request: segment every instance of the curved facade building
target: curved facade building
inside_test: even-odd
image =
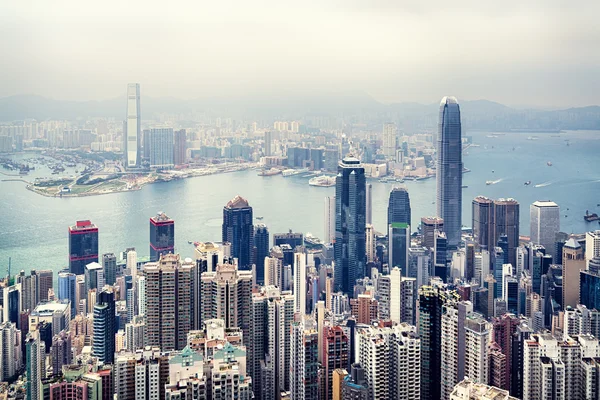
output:
[[[437,215],[444,220],[444,230],[447,236],[449,247],[457,247],[460,241],[461,235],[462,209],[462,174],[463,166],[462,159],[461,126],[460,107],[455,97],[444,97],[440,105],[437,144],[437,167],[436,171],[437,183]]]

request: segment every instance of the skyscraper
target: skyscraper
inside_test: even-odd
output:
[[[576,307],[580,300],[579,296],[580,284],[580,271],[584,271],[586,267],[583,250],[580,244],[575,239],[571,237],[565,244],[563,248],[562,271],[562,290],[563,308],[566,308],[567,306]]]
[[[144,269],[146,289],[146,319],[147,345],[160,347],[163,351],[183,349],[187,343],[187,334],[195,324],[194,318],[198,311],[198,299],[195,264],[191,259],[186,259],[182,262],[178,254],[164,254],[158,261],[145,264]]]
[[[335,195],[331,197],[325,197],[325,204],[324,219],[325,223],[324,232],[324,243],[332,243],[335,241],[336,221],[336,202]]]
[[[334,246],[335,269],[334,276],[336,289],[348,294],[353,292],[353,288],[357,279],[363,276],[365,268],[365,254],[366,240],[365,231],[366,227],[365,218],[366,194],[364,169],[357,158],[349,156],[345,158],[339,163],[336,181],[336,236]]]
[[[508,262],[514,266],[516,265],[516,249],[519,244],[519,203],[514,199],[509,198],[504,200],[503,198],[494,201],[494,226],[495,234],[494,239],[497,242],[503,234],[507,236],[508,243],[507,254]]]
[[[73,318],[76,313],[77,304],[76,297],[76,275],[72,273],[66,272],[60,272],[58,275],[58,296],[59,300],[69,300],[71,309],[71,317]]]
[[[292,323],[291,332],[291,347],[290,384],[291,400],[317,399],[319,391],[318,378],[318,334],[315,321],[310,319],[306,316],[302,316],[300,321]]]
[[[268,229],[266,225],[262,223],[256,225],[255,229],[254,238],[255,253],[256,257],[255,263],[256,269],[255,279],[257,284],[262,285],[264,284],[264,274],[265,258],[269,256],[269,233]]]
[[[402,223],[411,225],[411,210],[409,193],[405,187],[395,187],[390,192],[387,213],[387,222],[388,226],[393,223]]]
[[[556,235],[560,230],[560,210],[558,205],[551,201],[537,201],[530,205],[530,236],[531,242],[544,246],[546,253],[554,257],[555,255],[555,243]],[[560,261],[555,259],[555,262]]]
[[[421,227],[423,238],[423,246],[429,249],[433,248],[435,244],[434,234],[436,230],[441,232],[444,231],[444,223],[443,219],[436,217],[421,217]]]
[[[472,202],[472,226],[474,239],[481,248],[491,250],[495,247],[494,237],[495,233],[493,229],[494,224],[493,219],[493,208],[494,204],[493,200],[483,196],[476,196]]]
[[[115,304],[114,293],[110,290],[102,290],[97,296],[97,302],[94,306],[93,333],[93,355],[101,362],[109,364],[113,364],[115,349]]]
[[[42,358],[41,343],[38,330],[28,333],[25,343],[26,353],[26,374],[27,378],[26,397],[29,400],[38,400],[42,398],[40,390],[42,374],[41,366],[43,365]]]
[[[159,212],[157,215],[150,218],[150,261],[153,262],[158,261],[161,255],[170,253],[174,253],[174,221],[163,212]]]
[[[372,224],[372,184],[368,183],[367,185],[366,183],[366,214],[365,221],[366,219],[366,224]]]
[[[238,259],[238,266],[240,270],[251,270],[253,246],[254,242],[253,236],[254,232],[253,221],[252,207],[249,206],[248,201],[241,196],[237,195],[224,206],[223,210],[222,241],[231,243],[231,256]]]
[[[76,225],[69,227],[69,271],[77,275],[83,275],[85,265],[92,262],[98,262],[98,228],[88,220],[76,221]]]
[[[159,169],[170,168],[174,166],[174,136],[172,128],[152,128],[149,135],[150,143],[149,142],[150,152],[150,167]]]
[[[0,323],[0,382],[6,382],[12,379],[15,375],[20,367],[19,362],[22,360],[21,355],[21,349],[18,345],[17,336],[17,329],[15,324],[7,321],[8,322]]]
[[[53,288],[53,270],[38,270],[39,290],[39,297],[40,301],[48,301],[48,293],[49,289]]]
[[[462,173],[463,169],[462,156],[462,141],[460,107],[455,97],[444,97],[440,103],[437,143],[437,167],[436,171],[437,183],[437,216],[444,219],[444,230],[447,235],[449,248],[456,248],[461,240],[462,212]]]
[[[127,108],[125,130],[123,134],[124,138],[124,145],[123,152],[125,156],[125,164],[126,168],[138,168],[141,164],[140,144],[141,134],[140,98],[140,85],[136,83],[130,83],[127,87]]]
[[[400,222],[394,222],[389,225],[388,234],[389,268],[399,267],[403,276],[410,276],[408,272],[408,249],[410,246],[410,227],[408,224]]]
[[[294,278],[294,309],[295,313],[306,314],[306,295],[307,291],[306,282],[306,254],[300,246],[302,250],[294,252],[294,270],[293,274]]]
[[[185,164],[186,160],[187,142],[186,129],[181,129],[174,132],[174,155],[173,160],[175,165],[180,165]]]
[[[333,400],[333,371],[339,368],[347,368],[349,355],[349,338],[341,327],[337,326],[324,326],[322,331],[323,341],[322,357],[323,361],[323,368],[324,392],[321,398],[324,400]]]
[[[392,122],[383,124],[383,141],[382,150],[383,154],[387,159],[391,159],[395,158],[396,154],[396,147],[397,143],[396,134],[396,125]]]
[[[104,272],[104,276],[105,284],[113,286],[116,281],[117,267],[116,261],[116,257],[114,253],[105,253],[102,257],[102,264]]]
[[[267,156],[271,156],[272,154],[272,139],[273,133],[270,131],[266,131],[265,133],[264,142],[265,140],[264,147],[264,155]]]

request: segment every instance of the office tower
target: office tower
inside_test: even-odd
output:
[[[250,334],[247,341],[248,355],[248,371],[253,380],[253,389],[257,398],[270,399],[277,399],[279,394],[289,390],[291,346],[290,341],[290,331],[294,316],[294,296],[289,292],[283,292],[272,286],[265,286],[252,295],[252,314]]]
[[[445,399],[448,398],[455,385],[464,378],[465,372],[466,335],[465,328],[467,315],[473,311],[473,304],[469,301],[462,301],[458,302],[448,302],[442,306],[441,331],[441,398]]]
[[[507,253],[505,249],[505,255],[508,254],[508,263],[516,266],[516,249],[519,244],[519,204],[516,200],[508,198],[510,199],[502,199],[494,200],[494,227],[495,235],[494,237],[496,242],[504,235],[506,235],[508,244]]]
[[[600,258],[600,229],[595,231],[589,232],[586,233],[585,244],[585,254],[586,266],[595,258]]]
[[[48,293],[49,289],[53,288],[53,270],[41,270],[37,272],[38,277],[39,293],[39,301],[48,301]]]
[[[32,269],[30,275],[26,275],[24,271],[22,271],[15,277],[16,283],[20,285],[21,289],[21,311],[33,310],[37,305],[39,301],[39,286],[38,277],[36,271]]]
[[[366,195],[365,218],[366,224],[372,224],[372,184],[368,183],[367,185],[366,183]]]
[[[551,201],[537,201],[530,205],[530,238],[532,243],[544,246],[548,254],[554,257],[555,248],[554,244],[556,235],[560,230],[560,210],[558,205]]]
[[[347,368],[349,356],[349,338],[341,327],[337,326],[324,326],[322,331],[323,341],[323,352],[322,356],[323,360],[322,365],[323,365],[322,378],[324,381],[324,392],[321,398],[324,400],[333,400],[333,390],[334,370],[343,368]]]
[[[301,248],[303,250],[294,252],[294,287],[293,291],[295,300],[294,303],[294,313],[306,314],[306,295],[307,291],[306,282],[306,252]]]
[[[487,385],[483,383],[478,383],[468,378],[466,378],[457,384],[450,395],[449,400],[486,400],[490,399],[499,400],[519,400],[515,397],[510,396],[508,390],[503,390],[491,385]]]
[[[389,225],[388,235],[389,267],[391,268],[396,267],[400,268],[404,276],[409,276],[408,269],[408,249],[410,246],[410,227],[407,223],[395,222]]]
[[[116,257],[114,253],[106,253],[102,255],[102,262],[103,272],[105,284],[110,286],[114,285],[116,281],[117,269],[118,269],[116,261]]]
[[[255,276],[257,285],[264,285],[264,276],[265,272],[264,268],[265,264],[265,258],[269,256],[269,232],[267,226],[261,223],[256,225],[255,230],[254,236],[254,240],[256,259],[254,263],[256,267]]]
[[[340,162],[336,179],[336,236],[334,246],[335,269],[334,276],[336,290],[351,294],[356,280],[364,275],[365,265],[365,247],[366,243],[365,228],[365,198],[366,194],[364,169],[357,158],[347,157]]]
[[[150,261],[155,262],[159,260],[160,256],[170,253],[174,253],[174,220],[170,218],[163,212],[159,212],[157,215],[150,218]]]
[[[576,307],[579,302],[580,271],[586,270],[586,268],[583,249],[579,243],[572,237],[565,243],[563,248],[562,271],[562,292],[563,308],[566,308],[567,306]]]
[[[464,376],[469,378],[477,383],[488,384],[489,371],[489,346],[490,324],[484,319],[482,315],[476,313],[472,313],[466,316],[465,329],[465,351],[464,355],[465,361],[465,367]]]
[[[149,160],[151,168],[163,169],[167,169],[174,166],[174,136],[172,128],[152,128],[149,135],[150,143],[150,158]]]
[[[186,163],[187,140],[186,131],[185,129],[181,129],[174,132],[174,155],[173,160],[175,165],[181,165]]]
[[[281,246],[286,244],[289,245],[293,252],[297,246],[303,246],[304,244],[303,237],[303,233],[295,233],[290,230],[286,233],[273,233],[273,246]]]
[[[138,168],[141,164],[140,144],[141,138],[141,127],[140,104],[140,84],[128,84],[127,89],[127,118],[124,129],[123,136],[123,140],[124,144],[123,151],[125,157],[124,164],[127,168]]]
[[[243,332],[244,337],[250,337],[249,331],[251,320],[252,294],[252,282],[253,280],[252,271],[239,270],[236,265],[228,264],[221,264],[217,266],[215,271],[202,273],[200,283],[200,300],[199,304],[200,308],[199,312],[200,324],[197,326],[202,326],[203,321],[210,319],[221,319],[225,321],[226,328],[236,327],[240,328]],[[146,295],[151,296],[148,290]],[[147,326],[149,322],[147,319]]]
[[[420,399],[421,384],[421,342],[414,326],[402,324],[391,327],[361,326],[356,329],[358,362],[364,370],[364,380],[369,391],[371,399]]]
[[[66,272],[60,272],[58,275],[58,296],[59,300],[68,300],[70,303],[71,313],[71,317],[74,317],[76,313],[77,300],[76,299],[76,275],[72,273]]]
[[[442,317],[444,305],[449,302],[455,302],[459,300],[458,294],[453,291],[448,291],[441,287],[437,286],[424,286],[419,289],[419,335],[421,342],[421,399],[437,400],[441,398],[441,375],[442,327]]]
[[[475,245],[472,243],[467,243],[465,250],[465,271],[464,278],[468,283],[475,278]]]
[[[273,133],[270,131],[265,131],[264,142],[264,155],[267,156],[271,156],[272,154],[272,139]]]
[[[131,277],[131,282],[132,282],[136,281],[137,277],[138,268],[137,261],[137,252],[132,248],[130,249],[129,249],[125,252],[126,256],[126,269],[128,270]],[[122,293],[126,290],[124,290],[120,292]]]
[[[115,306],[114,293],[110,290],[102,290],[97,297],[97,302],[94,306],[93,339],[93,346],[92,353],[100,362],[112,364],[114,358],[115,348],[115,334],[116,330],[115,321]]]
[[[495,234],[493,229],[494,225],[493,218],[493,200],[483,196],[477,196],[472,202],[472,226],[474,239],[481,248],[488,249],[492,249],[495,245],[494,238]]]
[[[514,314],[519,314],[519,281],[512,276],[505,275],[503,285],[503,299],[506,303],[507,311]]]
[[[17,340],[18,335],[20,335],[15,324],[7,321],[8,322],[0,323],[0,382],[7,382],[11,380],[19,370],[22,357],[21,354],[20,340]]]
[[[437,166],[436,170],[437,180],[437,216],[444,220],[444,230],[448,238],[448,245],[452,248],[456,248],[461,240],[462,214],[462,173],[463,169],[462,158],[462,147],[461,124],[460,107],[455,97],[444,97],[440,103],[437,142]]]
[[[63,365],[67,365],[71,364],[72,356],[71,335],[65,331],[61,331],[59,334],[55,335],[52,339],[52,343],[50,351],[52,363],[52,376],[59,376],[62,372]]]
[[[253,243],[254,245],[253,232],[254,234],[252,207],[250,207],[247,200],[237,195],[224,206],[223,211],[222,241],[231,243],[231,256],[238,259],[238,266],[240,270],[251,270]]]
[[[20,318],[20,314],[22,310],[21,301],[22,303],[22,289],[20,283],[16,283],[12,285],[3,287],[1,292],[3,300],[2,305],[2,321],[5,322],[9,321],[15,323],[19,329],[22,329]],[[8,283],[12,282],[9,278]]]
[[[421,217],[421,229],[423,237],[423,246],[429,249],[434,248],[434,234],[436,230],[444,233],[444,223],[443,219],[436,217]]]
[[[88,220],[76,221],[76,225],[69,227],[69,271],[78,275],[83,275],[85,265],[91,262],[98,262],[98,228]]]
[[[394,158],[396,154],[397,139],[396,136],[396,127],[394,123],[388,122],[383,125],[383,139],[382,152],[386,159]]]
[[[198,313],[196,267],[191,259],[186,259],[182,262],[178,254],[167,254],[160,257],[159,261],[145,264],[144,269],[146,288],[146,321],[147,345],[160,347],[164,351],[184,349],[186,343],[187,333],[195,324],[195,317]]]
[[[366,251],[367,263],[371,263],[375,261],[376,257],[376,241],[374,228],[371,224],[367,224],[365,229],[366,235]]]
[[[98,292],[104,287],[105,283],[102,265],[96,262],[91,262],[85,266],[84,270],[84,274],[86,287],[86,293],[93,289],[97,289]]]
[[[590,309],[596,309],[600,310],[600,274],[589,271],[581,271],[580,274],[579,301],[579,303],[585,306]]]
[[[306,316],[302,316],[299,322],[292,322],[291,332],[290,394],[291,393],[290,399],[294,400],[317,399],[319,395],[318,363],[318,334],[315,321],[310,319]]]
[[[433,275],[441,278],[442,282],[446,283],[449,277],[448,269],[447,252],[447,237],[445,233],[439,230],[434,231],[433,254]]]
[[[405,187],[396,187],[390,190],[387,213],[387,222],[388,226],[393,223],[402,223],[411,225],[411,210],[409,193]]]
[[[335,230],[336,216],[335,212],[336,202],[335,196],[325,197],[325,202],[324,219],[325,223],[324,230],[324,243],[333,243],[335,239]]]

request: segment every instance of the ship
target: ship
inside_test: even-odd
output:
[[[527,181],[523,184],[527,186],[531,184],[531,181]]]
[[[280,170],[275,168],[270,168],[272,169],[264,169],[258,173],[258,176],[271,176],[279,174],[283,171]]]
[[[488,181],[490,180],[486,181],[486,185],[490,185],[494,184],[494,181]]]
[[[551,161],[548,161],[547,164],[547,166],[552,166],[553,165]]]
[[[600,219],[600,218],[597,213],[592,213],[590,214],[588,210],[586,210],[586,214],[584,215],[584,219],[586,222],[599,221]]]
[[[324,187],[330,187],[335,185],[336,181],[335,177],[323,175],[312,178],[312,179],[309,180],[309,185],[313,186]]]
[[[308,168],[304,168],[300,169],[287,169],[282,172],[282,174],[285,178],[286,177],[292,176],[308,172],[309,171]]]

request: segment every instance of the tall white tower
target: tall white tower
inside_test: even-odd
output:
[[[306,254],[303,252],[296,252],[294,255],[294,292],[293,290],[294,298],[294,312],[297,313],[305,314],[306,310],[306,294],[307,290],[306,285]]]
[[[329,196],[325,198],[325,204],[324,219],[325,223],[324,236],[324,243],[331,243],[335,240],[336,206],[336,200],[335,196]]]
[[[560,230],[560,210],[558,205],[551,201],[537,201],[530,205],[530,234],[531,240],[534,244],[538,244],[544,246],[547,254],[555,256],[554,246],[556,238],[555,237]],[[561,261],[554,260],[555,264]]]
[[[140,166],[140,150],[141,128],[140,103],[140,85],[136,83],[130,83],[127,87],[127,116],[124,134],[124,147],[123,151],[125,156],[126,168],[136,168]]]

